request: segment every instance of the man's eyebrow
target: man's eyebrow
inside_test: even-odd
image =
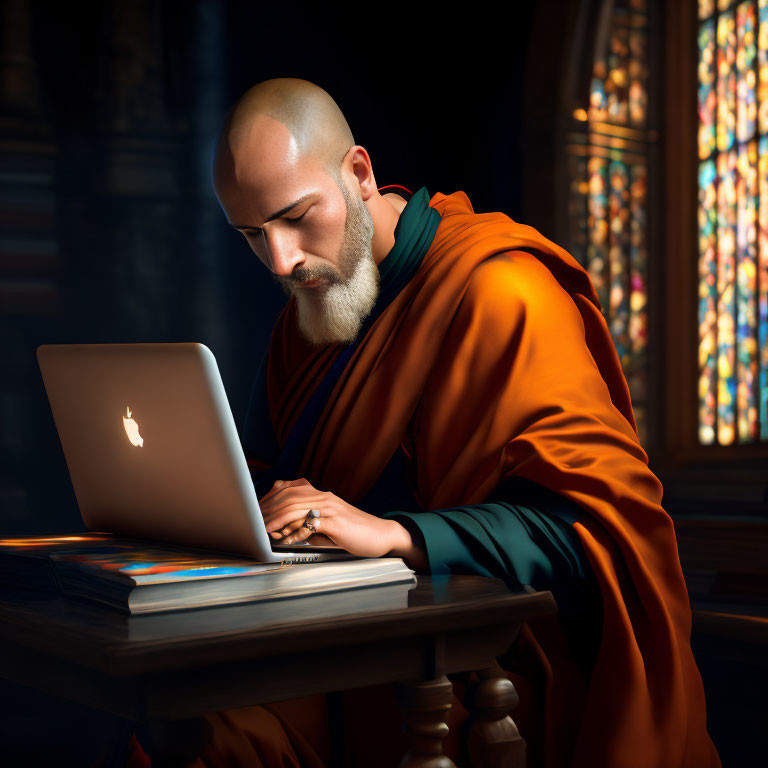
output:
[[[276,219],[281,217],[303,202],[312,197],[314,193],[308,193],[292,203],[269,216],[264,223],[268,223]],[[261,228],[248,225],[243,225],[231,224],[232,227],[239,230],[258,230]]]

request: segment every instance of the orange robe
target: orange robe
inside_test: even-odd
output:
[[[544,712],[536,730],[528,728],[532,751],[545,766],[703,768],[721,765],[706,728],[703,686],[690,647],[691,614],[671,520],[661,507],[662,489],[639,442],[626,381],[589,275],[568,253],[533,229],[499,213],[475,214],[464,192],[434,195],[429,202],[443,218],[418,271],[372,326],[339,379],[308,443],[298,475],[354,504],[364,497],[400,445],[409,457],[413,490],[423,510],[482,503],[506,476],[519,476],[549,488],[577,503],[587,514],[574,525],[599,584],[603,611],[602,639],[590,680],[581,677],[557,620],[538,622],[525,630],[516,652],[538,666]],[[280,445],[339,350],[339,344],[313,348],[297,331],[295,299],[290,299],[273,330],[267,373],[267,393],[274,430]]]

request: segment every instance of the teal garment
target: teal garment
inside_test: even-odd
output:
[[[506,478],[483,503],[428,511],[421,510],[408,485],[405,455],[399,449],[358,507],[385,518],[396,520],[408,530],[416,544],[426,552],[431,575],[472,574],[502,579],[512,592],[531,589],[551,591],[558,607],[558,619],[574,658],[587,680],[594,666],[602,630],[602,605],[599,587],[573,524],[587,515],[578,505],[554,491],[519,477]]]
[[[415,498],[407,479],[407,458],[399,448],[373,486],[356,506],[368,512],[403,524],[426,552],[430,573],[435,574],[475,574],[503,579],[512,590],[522,590],[527,584],[535,589],[552,591],[561,613],[578,613],[592,597],[596,582],[573,524],[586,514],[578,505],[558,493],[520,477],[507,477],[482,504],[424,511]]]
[[[401,522],[424,548],[431,574],[475,574],[502,579],[515,592],[530,586],[535,590],[551,590],[561,614],[579,613],[592,597],[596,583],[573,524],[584,514],[576,504],[551,490],[519,478],[513,478],[502,484],[481,504],[429,511],[388,510],[381,516]]]
[[[430,196],[425,186],[414,193],[400,214],[394,234],[396,243],[379,265],[380,279],[380,301],[384,298],[395,297],[410,280],[421,265],[423,258],[430,246],[441,220],[439,212],[429,206]]]

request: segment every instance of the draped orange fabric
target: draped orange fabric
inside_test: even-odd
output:
[[[690,649],[691,614],[671,520],[661,507],[662,489],[637,438],[627,385],[589,276],[571,255],[535,230],[500,213],[475,214],[465,193],[434,194],[430,202],[443,219],[417,273],[372,326],[337,383],[310,439],[298,476],[354,504],[365,495],[402,442],[411,458],[416,497],[424,510],[482,503],[505,476],[519,475],[568,497],[589,513],[576,528],[601,589],[604,619],[601,644],[589,687],[581,694],[568,688],[574,663],[551,632],[526,632],[526,641],[547,662],[547,764],[560,765],[565,755],[573,755],[573,766],[704,767],[721,764],[706,731],[703,686]],[[281,446],[317,382],[336,357],[337,346],[314,348],[297,333],[295,300],[291,298],[275,326],[270,349],[267,392],[273,423]],[[581,718],[577,728],[562,719]],[[520,248],[536,249],[536,257]]]

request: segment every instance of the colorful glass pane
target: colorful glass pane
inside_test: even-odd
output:
[[[759,129],[761,133],[768,132],[768,0],[759,0],[759,19],[757,52],[758,60],[758,117]]]
[[[628,97],[629,75],[628,71],[629,53],[629,28],[624,25],[614,24],[611,31],[608,59],[607,57],[608,75],[605,85],[607,103],[608,119],[613,123],[621,125],[627,123],[628,117]]]
[[[741,144],[738,149],[736,198],[738,202],[736,243],[737,263],[736,269],[737,295],[737,402],[736,409],[739,442],[749,442],[758,438],[758,389],[757,310],[757,244],[756,223],[757,167],[757,143],[753,141],[748,144]]]
[[[768,439],[768,249],[768,121],[768,0],[718,0],[716,16],[714,9],[699,2],[699,46],[699,158],[706,159],[699,168],[699,436],[702,443],[746,443]],[[716,30],[716,49],[712,55],[712,29]],[[713,114],[716,121],[714,147],[711,134]],[[713,73],[709,65],[713,55],[717,66]]]
[[[630,81],[628,94],[629,102],[629,114],[630,122],[635,126],[642,126],[646,123],[647,107],[647,72],[646,33],[644,28],[632,27],[629,32],[629,45],[630,53],[628,67]]]
[[[589,184],[588,203],[588,216],[589,244],[587,250],[587,269],[603,308],[608,307],[608,249],[609,245],[608,198],[608,170],[606,160],[600,157],[590,157],[588,165]]]
[[[706,18],[711,15],[714,11],[714,7],[715,5],[714,0],[698,0],[699,18],[702,19]]]
[[[698,99],[699,121],[698,139],[699,143],[699,159],[707,159],[716,149],[715,119],[717,100],[714,86],[715,82],[715,24],[713,20],[701,25],[698,38],[699,52],[699,64],[698,68],[699,82]]]
[[[755,9],[752,0],[740,4],[737,9],[737,48],[736,59],[737,81],[737,115],[736,132],[738,141],[742,142],[747,141],[753,137],[755,129],[756,117],[756,78],[754,66],[756,55],[755,26]]]
[[[647,355],[648,333],[647,310],[647,254],[646,233],[648,224],[647,219],[647,166],[634,164],[631,168],[630,189],[630,201],[629,308],[629,325],[628,330],[630,351],[627,375],[641,441],[645,440],[645,423],[644,406],[647,396]]]
[[[609,165],[610,194],[609,199],[609,286],[609,325],[623,368],[627,370],[630,360],[630,348],[628,335],[629,315],[629,212],[629,176],[626,164],[619,161],[612,161]]]
[[[630,236],[630,314],[629,333],[631,348],[634,355],[644,354],[647,347],[647,261],[646,231],[647,227],[647,167],[635,164],[631,169],[630,202],[630,221],[631,225]]]
[[[759,156],[758,167],[759,189],[758,270],[758,336],[759,358],[761,362],[759,382],[759,402],[760,437],[764,440],[768,439],[768,137],[762,136],[759,142]]]
[[[728,445],[735,441],[735,411],[736,397],[735,352],[736,287],[735,280],[736,230],[736,176],[737,154],[735,150],[717,155],[718,186],[717,191],[717,290],[718,296],[717,315],[717,358],[718,381],[717,436],[719,444]]]
[[[597,75],[601,68],[604,72],[605,66],[603,62],[598,62],[598,66],[595,67],[596,73],[591,82],[590,93],[590,97],[589,120],[604,122],[607,118],[607,100],[605,90],[604,79]]]
[[[647,247],[646,243],[648,170],[646,158],[648,111],[648,39],[647,0],[628,0],[614,4],[604,50],[597,51],[593,65],[586,124],[575,123],[578,138],[568,151],[570,187],[568,199],[569,223],[569,248],[585,267],[596,290],[628,381],[640,439],[645,440],[645,419],[647,396]],[[573,110],[574,121],[580,121],[583,110]]]
[[[736,55],[736,31],[734,14],[731,12],[720,15],[717,22],[717,150],[722,152],[730,149],[734,142],[735,127],[736,87],[735,61]]]
[[[715,161],[709,160],[699,166],[699,197],[698,220],[699,246],[699,289],[698,293],[699,345],[699,438],[702,444],[715,443],[715,421],[717,390],[717,371],[716,367],[717,347],[717,198]]]
[[[587,244],[589,239],[588,224],[587,196],[589,187],[587,176],[587,164],[586,159],[583,155],[569,154],[568,159],[570,186],[570,192],[568,201],[569,209],[569,233],[570,253],[582,264],[587,264]]]

